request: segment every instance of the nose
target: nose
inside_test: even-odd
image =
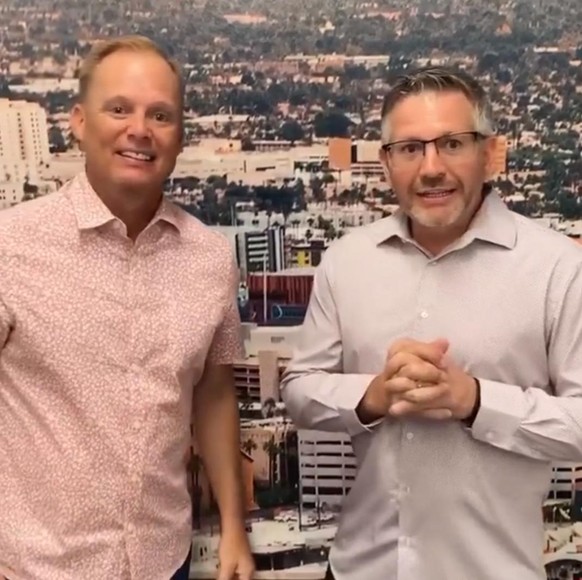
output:
[[[137,112],[129,118],[128,133],[131,136],[138,139],[148,138],[150,136],[150,132],[146,116],[141,113]]]
[[[446,169],[436,147],[435,143],[428,143],[425,147],[424,155],[422,159],[419,172],[421,177],[432,180],[441,178],[446,174]]]

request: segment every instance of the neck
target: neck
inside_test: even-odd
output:
[[[152,220],[161,202],[163,193],[154,190],[144,191],[131,191],[113,186],[101,184],[96,181],[88,174],[88,180],[95,192],[111,213],[126,225],[127,235],[133,242]]]
[[[417,224],[411,222],[411,234],[413,239],[432,256],[436,256],[460,238],[467,229],[468,225],[464,226],[455,226],[443,228],[427,227]]]

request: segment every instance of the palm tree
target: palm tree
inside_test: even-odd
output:
[[[280,451],[279,449],[279,445],[276,444],[273,434],[263,445],[263,450],[268,454],[269,460],[269,484],[271,487],[274,485],[276,477],[276,459]]]
[[[241,447],[247,454],[252,455],[252,452],[256,450],[258,448],[257,444],[253,438],[251,436],[242,443]]]
[[[261,411],[263,418],[271,418],[275,416],[276,407],[276,403],[273,397],[269,397],[262,403],[262,407]]]

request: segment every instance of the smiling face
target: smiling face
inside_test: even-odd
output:
[[[487,177],[495,141],[490,138],[481,138],[477,133],[475,107],[462,91],[429,91],[408,95],[395,105],[389,115],[390,143],[412,140],[430,140],[441,138],[437,143],[430,143],[419,147],[413,143],[396,144],[382,155],[389,179],[401,207],[411,220],[413,234],[430,242],[431,238],[450,238],[449,243],[464,232],[481,202],[484,183]]]
[[[86,169],[89,180],[97,192],[101,189],[117,195],[161,195],[164,182],[172,172],[181,149],[182,129],[182,104],[179,78],[164,59],[152,51],[119,50],[105,57],[95,68],[85,98],[72,109],[71,120],[72,130],[86,156]]]

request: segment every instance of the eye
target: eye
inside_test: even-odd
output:
[[[114,115],[123,115],[125,112],[125,110],[123,106],[119,105],[115,105],[111,107],[110,110]]]
[[[153,114],[153,118],[156,122],[161,123],[168,123],[172,122],[173,118],[173,116],[170,112],[166,111],[157,111]]]
[[[464,142],[457,138],[449,138],[445,141],[444,145],[445,149],[451,151],[459,150],[460,149],[464,146]]]
[[[402,154],[413,155],[421,151],[422,147],[422,143],[412,141],[410,142],[401,143],[398,147],[397,151]]]

